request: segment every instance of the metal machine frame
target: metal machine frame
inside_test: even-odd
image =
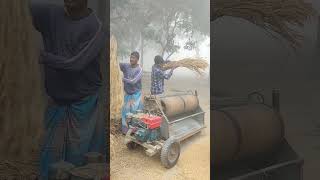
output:
[[[175,117],[169,119],[165,114],[162,109],[160,101],[154,96],[145,97],[145,101],[154,101],[154,102],[160,110],[163,120],[161,124],[160,131],[162,139],[151,143],[146,142],[142,143],[135,139],[135,137],[131,136],[132,131],[130,128],[125,137],[125,143],[129,148],[133,148],[137,145],[144,147],[148,156],[153,156],[161,151],[161,161],[165,167],[170,168],[174,166],[179,157],[180,153],[180,142],[198,133],[205,128],[204,121],[205,113],[200,106],[193,112],[179,115]],[[174,159],[172,163],[165,163],[168,161],[166,155],[162,155],[168,150],[164,150],[164,147],[171,151],[171,144],[177,144],[178,147],[175,148],[176,154]],[[159,97],[161,98],[165,97],[169,97],[181,95],[193,95],[198,96],[197,91],[193,92],[189,91],[188,92],[180,93],[172,95]],[[131,144],[134,143],[136,145]],[[132,145],[128,146],[130,144]]]

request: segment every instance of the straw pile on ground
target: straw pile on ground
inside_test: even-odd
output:
[[[186,58],[176,61],[172,61],[164,65],[165,68],[171,68],[176,66],[181,67],[183,67],[195,72],[199,74],[199,75],[203,75],[203,74],[205,70],[208,66],[208,64],[206,60],[198,58]]]
[[[111,128],[110,126],[111,133],[115,133],[116,129],[120,129],[116,126],[120,124],[121,115],[121,111],[124,99],[123,88],[122,75],[120,69],[119,63],[117,59],[117,43],[116,39],[113,35],[110,40],[110,75],[111,73],[110,82],[110,120]]]
[[[29,1],[23,0],[2,0],[0,3],[0,40],[1,38],[0,47],[0,105],[1,109],[0,116],[0,135],[1,139],[0,144],[0,179],[7,179],[11,172],[19,179],[18,169],[23,170],[22,176],[29,173],[33,174],[33,166],[31,160],[28,166],[20,164],[24,162],[28,164],[30,158],[34,160],[39,153],[33,156],[38,149],[42,128],[42,121],[44,109],[41,83],[40,69],[36,55],[37,49],[35,46],[34,39],[35,32],[32,26],[32,21],[29,12]]]
[[[221,17],[226,16],[241,18],[246,20],[262,28],[270,35],[278,40],[283,39],[288,42],[290,46],[294,49],[296,49],[301,46],[301,41],[303,40],[303,36],[293,28],[295,27],[302,27],[307,19],[315,15],[315,11],[313,8],[311,3],[300,0],[239,0],[235,1],[227,0],[215,0],[211,5],[213,9],[211,13],[211,20],[213,21]]]
[[[0,164],[0,179],[6,179],[25,180],[36,180],[37,176],[38,176],[39,162],[38,156],[39,152],[35,152],[31,154],[30,153],[30,157],[22,161],[23,160],[16,161],[10,160],[1,161]]]
[[[118,154],[120,154],[116,151],[119,151],[120,147],[123,146],[123,141],[121,140],[121,136],[118,135],[120,134],[110,134],[110,160],[116,159],[117,155]]]

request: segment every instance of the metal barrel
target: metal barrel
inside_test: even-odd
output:
[[[169,117],[177,116],[177,115],[189,112],[191,112],[197,109],[199,105],[199,101],[197,96],[195,95],[179,95],[177,96],[163,97],[160,99],[163,110],[166,116]]]
[[[284,128],[282,119],[278,112],[272,108],[262,104],[250,104],[236,107],[232,107],[211,111],[213,118],[213,131],[212,129],[213,137],[214,165],[219,166],[225,163],[236,160],[240,160],[248,158],[258,158],[273,151],[283,140],[284,136]]]

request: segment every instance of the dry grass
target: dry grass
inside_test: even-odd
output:
[[[244,19],[262,28],[270,35],[278,40],[283,39],[288,42],[291,47],[295,50],[300,47],[303,39],[302,35],[293,28],[298,27],[303,27],[305,22],[311,17],[317,13],[313,8],[311,3],[300,0],[232,0],[234,1],[226,0],[215,0],[212,5],[213,9],[211,16],[211,18],[213,21],[220,17],[227,16],[235,17]]]
[[[186,68],[199,74],[200,75],[202,75],[205,70],[208,66],[208,64],[206,60],[198,58],[184,58],[184,59],[176,61],[172,61],[164,65],[165,68],[171,68],[175,66],[182,67]]]

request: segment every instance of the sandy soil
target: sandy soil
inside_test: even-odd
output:
[[[196,90],[198,91],[200,104],[206,113],[205,121],[207,128],[200,133],[181,143],[182,148],[179,160],[176,166],[171,169],[166,169],[161,165],[160,156],[158,155],[151,157],[146,156],[143,149],[139,148],[130,152],[122,142],[124,137],[120,137],[120,142],[115,146],[110,148],[116,148],[117,153],[111,161],[111,167],[110,171],[112,180],[129,179],[135,180],[136,179],[144,179],[148,180],[151,179],[155,180],[159,179],[168,180],[194,180],[192,179],[203,180],[210,179],[210,114],[209,107],[210,109],[209,96],[210,92],[209,79],[203,79],[199,77],[189,78],[187,79],[174,76],[166,83],[166,92],[170,93],[174,93],[174,91]],[[146,74],[143,80],[144,91],[148,92],[150,87],[150,82],[149,75]]]

